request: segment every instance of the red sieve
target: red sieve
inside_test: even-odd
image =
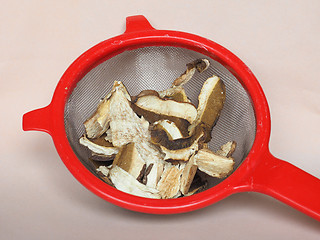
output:
[[[49,133],[62,160],[72,174],[87,188],[100,197],[116,205],[135,211],[158,214],[168,214],[192,211],[212,204],[234,193],[248,191],[260,192],[271,196],[320,221],[320,183],[319,179],[288,163],[272,156],[268,147],[270,132],[270,114],[265,96],[256,78],[247,66],[237,57],[225,48],[210,40],[188,33],[154,29],[143,16],[127,17],[125,33],[100,43],[82,54],[66,71],[58,83],[51,103],[46,107],[26,113],[23,117],[23,129],[43,131]],[[236,164],[235,171],[223,181],[211,180],[209,189],[191,196],[174,199],[151,199],[134,196],[120,191],[103,182],[96,174],[94,168],[88,161],[88,151],[78,143],[78,139],[84,132],[83,122],[93,113],[97,104],[110,90],[114,81],[122,81],[131,95],[138,94],[141,90],[148,89],[163,90],[170,86],[173,80],[184,71],[185,64],[198,58],[208,58],[211,63],[210,68],[204,73],[195,75],[192,81],[185,85],[186,92],[193,102],[197,102],[197,97],[204,81],[213,74],[218,75],[226,85],[226,102],[218,122],[213,131],[213,137],[208,146],[214,150],[227,141],[234,139],[237,143],[237,149],[234,155]]]

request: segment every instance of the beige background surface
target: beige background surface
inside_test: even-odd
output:
[[[129,15],[144,14],[155,28],[162,29],[180,30],[209,38],[226,47],[240,57],[252,70],[261,84],[269,101],[272,118],[272,133],[270,147],[273,154],[295,165],[320,178],[320,81],[319,77],[320,47],[320,1],[315,0],[287,1],[174,1],[170,0],[154,1],[29,1],[1,1],[0,16],[0,105],[1,109],[0,164],[0,239],[189,239],[320,239],[320,223],[267,196],[255,193],[245,193],[234,195],[214,205],[192,213],[170,216],[155,216],[131,212],[114,206],[94,195],[77,182],[64,166],[57,153],[49,135],[38,132],[23,132],[21,128],[22,113],[47,105],[50,101],[55,87],[66,68],[84,51],[101,41],[122,33],[125,28],[125,17]]]

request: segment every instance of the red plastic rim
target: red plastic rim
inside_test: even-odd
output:
[[[57,85],[51,104],[47,107],[52,112],[48,116],[48,122],[52,122],[41,129],[49,133],[53,139],[57,150],[65,165],[74,176],[79,181],[87,188],[100,197],[114,204],[131,210],[149,213],[164,214],[186,212],[201,208],[209,205],[235,192],[244,191],[250,189],[250,182],[248,177],[250,173],[260,160],[263,154],[267,151],[270,132],[270,117],[267,102],[264,94],[258,82],[253,74],[247,66],[237,57],[225,48],[214,42],[204,38],[191,34],[177,31],[157,30],[153,29],[147,21],[139,16],[127,19],[127,31],[123,34],[100,43],[87,51],[74,61],[66,71]],[[176,199],[161,200],[155,199],[147,199],[127,194],[111,187],[96,177],[87,169],[83,165],[77,157],[69,144],[65,130],[64,121],[64,112],[65,104],[78,81],[93,68],[102,62],[126,50],[131,50],[148,46],[170,46],[184,48],[201,53],[219,62],[231,71],[248,92],[251,97],[256,116],[256,137],[252,148],[249,154],[240,166],[234,173],[221,183],[214,187],[193,196]]]

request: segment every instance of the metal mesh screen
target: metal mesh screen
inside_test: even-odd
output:
[[[95,111],[100,99],[104,97],[111,89],[114,81],[122,81],[126,87],[130,95],[136,95],[141,91],[146,89],[163,90],[171,86],[172,82],[186,70],[186,64],[198,58],[207,58],[210,62],[210,67],[203,73],[196,73],[192,79],[184,86],[187,94],[193,103],[197,106],[198,102],[198,96],[205,80],[213,75],[219,76],[226,85],[226,101],[217,125],[213,128],[212,137],[209,147],[212,150],[217,150],[220,146],[228,141],[233,140],[237,142],[237,147],[234,156],[236,169],[248,154],[254,141],[256,128],[254,110],[249,97],[246,91],[238,81],[226,68],[216,61],[196,52],[182,48],[170,47],[146,47],[124,52],[102,63],[87,73],[74,89],[65,107],[65,128],[69,142],[75,153],[80,160],[90,171],[94,173],[94,168],[88,161],[89,153],[87,149],[79,144],[78,139],[82,136],[85,131],[83,123]],[[217,184],[220,181],[215,179],[211,185]]]

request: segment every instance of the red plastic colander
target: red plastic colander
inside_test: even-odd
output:
[[[225,48],[210,40],[188,33],[154,29],[143,16],[127,17],[125,33],[100,43],[84,53],[70,65],[58,83],[51,103],[46,107],[26,113],[23,117],[23,129],[43,131],[49,133],[62,160],[74,177],[93,193],[114,204],[131,210],[149,213],[162,214],[180,213],[195,210],[210,205],[236,192],[253,191],[263,193],[273,197],[320,221],[320,180],[287,162],[278,159],[271,155],[268,147],[270,134],[270,114],[265,96],[256,78],[247,66],[237,57]],[[237,141],[237,148],[234,154],[235,162],[235,171],[223,181],[211,180],[209,189],[191,196],[174,199],[151,199],[134,196],[120,191],[108,185],[97,176],[94,168],[88,161],[88,150],[77,141],[84,132],[83,122],[94,112],[99,100],[109,92],[114,81],[122,81],[132,96],[146,89],[164,90],[170,86],[173,80],[185,70],[185,64],[199,58],[208,58],[211,64],[208,70],[200,74],[196,74],[192,80],[185,85],[185,89],[192,102],[197,103],[197,97],[205,80],[214,74],[219,76],[226,84],[226,101],[217,125],[213,129],[211,141],[208,145],[213,151],[226,142],[232,140]]]

